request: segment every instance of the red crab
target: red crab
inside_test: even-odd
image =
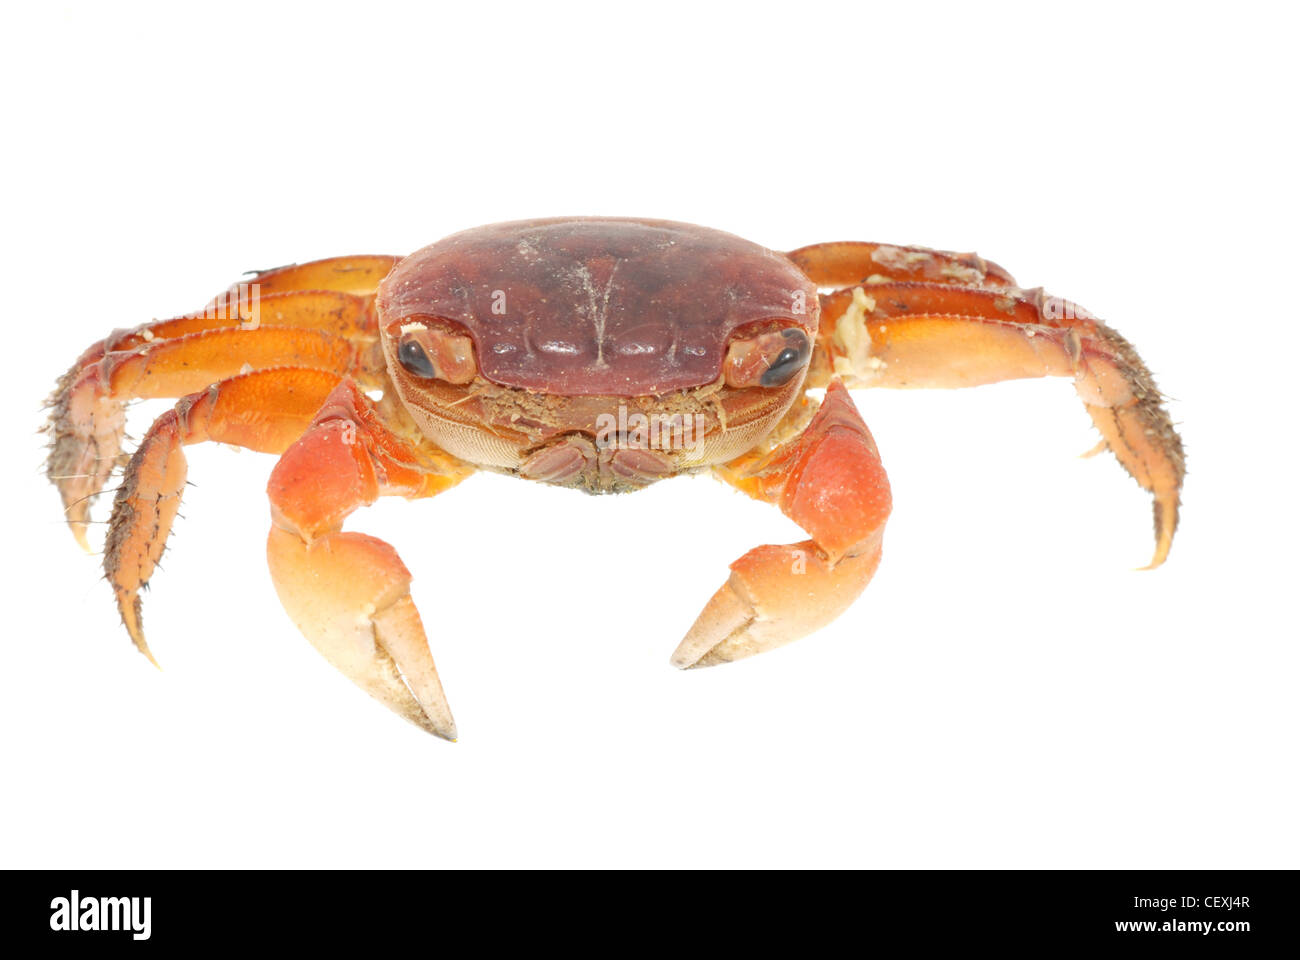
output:
[[[848,391],[868,387],[962,387],[1015,378],[1069,376],[1115,457],[1155,498],[1156,566],[1168,553],[1177,522],[1184,455],[1158,391],[1134,349],[1113,330],[1075,305],[1018,288],[1007,271],[974,255],[858,242],[819,244],[782,255],[722,232],[670,221],[569,217],[506,223],[459,232],[408,257],[346,257],[264,271],[195,314],[113,333],[82,355],[52,395],[50,478],[59,488],[73,533],[84,546],[88,507],[117,464],[126,462],[106,541],[104,565],[127,631],[147,657],[139,597],[162,552],[186,482],[185,444],[214,440],[280,455],[270,479],[269,567],[281,601],[300,630],[332,664],[391,709],[431,733],[454,739],[455,727],[409,590],[410,575],[391,545],[342,527],[349,514],[383,495],[430,498],[483,468],[596,493],[631,491],[672,475],[708,469],[752,497],[774,504],[810,535],[802,544],[758,546],[738,560],[671,658],[678,668],[712,665],[758,653],[808,634],[836,618],[862,592],[877,567],[892,497],[877,448]],[[157,418],[129,460],[121,451],[125,402],[142,397],[181,397],[174,409]],[[805,392],[825,387],[820,403]]]

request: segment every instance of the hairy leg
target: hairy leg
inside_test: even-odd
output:
[[[397,257],[340,258],[265,272],[248,285],[216,297],[203,312],[114,332],[88,349],[59,381],[49,401],[51,445],[46,471],[62,497],[70,529],[85,549],[89,507],[122,457],[126,402],[137,398],[181,396],[239,372],[274,366],[310,366],[354,376],[368,388],[382,383],[383,368],[373,307],[374,289]]]
[[[820,344],[807,383],[817,387],[840,375],[850,387],[967,387],[1010,379],[1051,376],[1070,377],[1107,446],[1142,487],[1153,494],[1156,544],[1151,566],[1158,566],[1167,557],[1177,524],[1181,486],[1185,470],[1182,446],[1153,378],[1133,347],[1117,332],[1072,302],[1044,296],[1041,290],[993,289],[901,282],[857,286],[824,296]]]
[[[153,661],[142,629],[140,591],[148,583],[162,555],[187,481],[187,463],[182,447],[211,440],[228,443],[263,452],[282,453],[307,429],[318,410],[341,380],[337,374],[303,367],[254,372],[228,379],[182,399],[154,422],[125,468],[122,484],[116,493],[103,560],[105,574],[113,588],[124,625],[138,649]]]

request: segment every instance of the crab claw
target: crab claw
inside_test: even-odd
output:
[[[715,593],[675,651],[670,662],[680,669],[711,666],[761,653],[806,636],[833,621],[864,591],[882,556],[879,536],[855,556],[845,556],[832,566],[812,540],[789,546],[768,545],[755,548],[731,565],[732,575]]]
[[[456,727],[429,650],[420,617],[409,595],[410,576],[393,548],[379,539],[352,532],[332,533],[306,544],[298,535],[273,526],[268,541],[268,563],[282,605],[303,634],[332,665],[386,707],[424,730],[451,741],[457,738]]]
[[[762,652],[808,635],[835,619],[862,593],[879,564],[883,535],[891,504],[889,485],[875,443],[843,384],[836,379],[804,433],[765,456],[740,458],[718,471],[723,479],[760,500],[773,503],[812,535],[813,539],[789,546],[766,545],[755,548],[731,565],[731,576],[713,596],[670,659],[673,665],[683,669],[720,664]]]
[[[317,413],[313,426],[288,448],[273,471],[268,486],[273,522],[266,549],[270,572],[283,607],[305,637],[336,668],[389,709],[428,732],[455,741],[456,728],[429,649],[421,619],[409,594],[410,574],[392,545],[373,537],[340,529],[345,518],[356,508],[373,503],[380,495],[431,496],[457,482],[466,472],[411,460],[416,453],[385,428],[355,383],[346,379],[331,393]]]

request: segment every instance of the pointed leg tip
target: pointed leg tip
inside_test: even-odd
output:
[[[1167,561],[1170,547],[1170,543],[1162,541],[1158,544],[1150,562],[1144,566],[1135,569],[1141,571],[1145,571],[1154,570],[1162,566]]]
[[[88,531],[90,518],[88,508],[89,500],[85,497],[72,497],[70,494],[60,491],[64,505],[64,518],[67,526],[76,543],[87,553],[92,553],[88,540]]]
[[[141,613],[141,603],[139,595],[134,591],[116,591],[119,611],[123,625],[136,649],[156,668],[161,671],[161,666],[152,653],[143,632]]]
[[[137,626],[133,628],[128,624],[128,632],[137,650],[157,669],[161,671],[161,666],[153,654],[145,638],[141,629]]]
[[[1164,564],[1169,555],[1178,524],[1180,503],[1176,491],[1172,496],[1161,494],[1156,496],[1153,506],[1156,544],[1152,560],[1141,570],[1153,570]]]
[[[85,528],[85,524],[80,522],[70,522],[69,526],[74,539],[80,548],[87,554],[93,554],[93,551],[89,543]]]

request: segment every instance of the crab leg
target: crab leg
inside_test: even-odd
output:
[[[329,662],[389,709],[432,734],[454,741],[457,732],[429,650],[422,622],[409,593],[410,574],[391,545],[364,534],[341,531],[344,519],[354,510],[388,494],[414,498],[436,495],[472,472],[458,461],[405,442],[385,428],[353,383],[344,380],[329,398],[309,429],[280,459],[268,485],[273,521],[267,544],[268,563],[281,602],[299,629]]]
[[[844,287],[857,284],[872,284],[893,280],[918,281],[986,287],[1014,286],[1015,281],[1005,269],[972,253],[964,254],[920,248],[850,241],[817,244],[798,249],[786,254],[813,282],[822,287]]]
[[[1113,330],[1074,303],[1044,296],[1041,290],[990,290],[932,284],[882,283],[841,290],[822,298],[823,351],[814,361],[807,385],[818,386],[838,374],[852,387],[964,387],[1011,379],[1050,376],[1070,376],[1106,445],[1141,486],[1153,494],[1156,543],[1151,568],[1166,560],[1178,521],[1179,495],[1185,468],[1182,447],[1153,379],[1133,347]]]
[[[402,257],[387,255],[356,255],[330,258],[253,272],[246,284],[257,284],[262,295],[302,290],[334,291],[365,296],[373,295],[380,283]],[[229,289],[238,291],[239,283]]]
[[[810,534],[811,540],[787,546],[761,545],[732,564],[729,580],[715,593],[670,660],[681,669],[714,665],[762,652],[805,636],[835,619],[865,588],[880,561],[882,537],[891,506],[890,488],[873,439],[841,381],[831,382],[822,404],[803,434],[764,455],[750,454],[715,470],[720,477],[753,497],[774,504]]]
[[[179,397],[241,371],[283,365],[302,366],[363,375],[383,364],[375,349],[374,323],[369,300],[348,294],[311,291],[270,296],[242,304],[243,313],[233,318],[198,316],[173,319],[114,334],[86,351],[57,387],[51,402],[51,450],[46,470],[62,496],[70,528],[83,548],[90,503],[102,488],[120,457],[126,401],[145,397]],[[269,325],[252,327],[253,317]],[[250,326],[239,326],[241,316]]]
[[[115,501],[104,565],[126,628],[139,650],[156,664],[143,634],[140,595],[161,557],[186,484],[185,445],[212,440],[266,452],[286,453],[269,486],[275,523],[268,548],[272,574],[286,608],[327,658],[357,683],[409,719],[441,735],[454,734],[418,618],[405,588],[410,576],[390,548],[379,540],[336,530],[350,510],[384,493],[427,497],[458,482],[469,470],[438,452],[419,453],[383,428],[352,381],[315,369],[285,368],[236,376],[185,398],[153,425],[129,463]],[[362,657],[355,631],[365,628],[375,635],[368,657]],[[352,629],[345,644],[331,630]],[[299,530],[320,531],[309,544]],[[400,685],[404,676],[416,699]]]
[[[155,421],[125,468],[122,484],[116,494],[103,561],[106,576],[112,586],[125,627],[138,649],[154,662],[142,630],[140,590],[147,584],[165,548],[187,479],[187,465],[182,446],[209,440],[230,443],[262,452],[281,453],[301,434],[340,379],[337,374],[314,369],[285,368],[233,377],[181,399],[176,406]]]
[[[87,365],[101,361],[107,353],[135,350],[145,345],[204,331],[236,327],[247,330],[262,327],[291,327],[317,330],[353,341],[372,341],[378,336],[372,297],[326,290],[300,290],[290,292],[259,294],[246,293],[221,303],[221,307],[114,331],[107,337],[88,348],[75,363],[68,375],[76,377]]]

